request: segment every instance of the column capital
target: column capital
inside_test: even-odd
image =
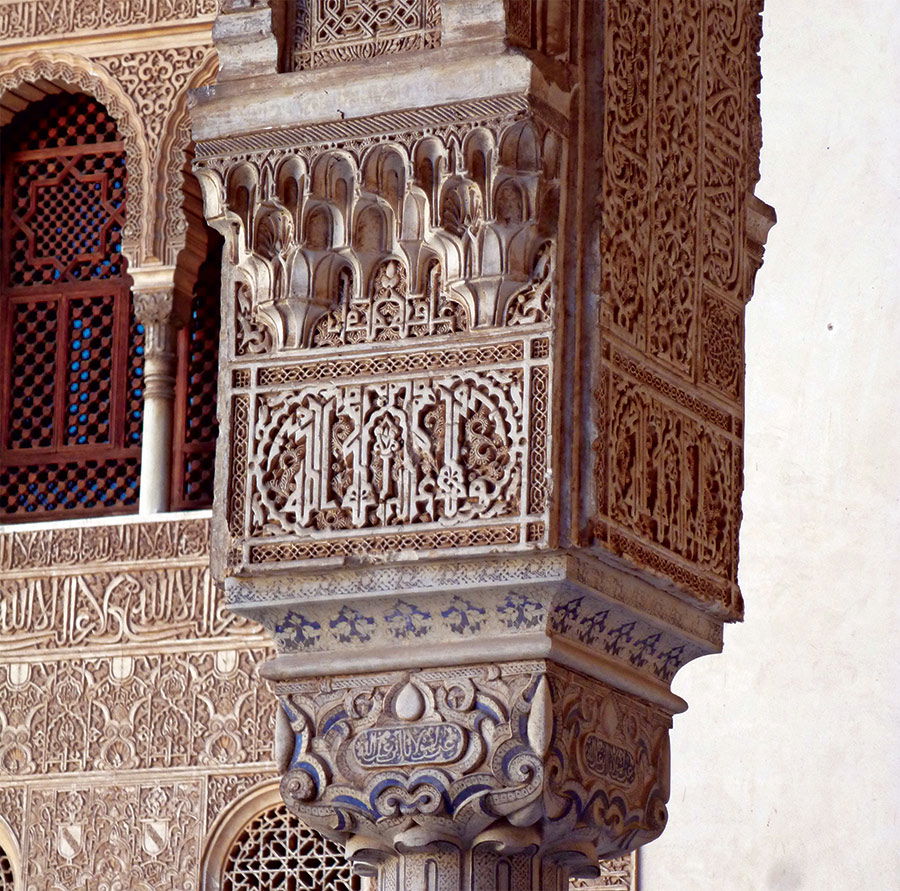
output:
[[[155,266],[129,270],[133,281],[132,290],[135,318],[145,327],[145,360],[174,361],[175,329],[184,323],[184,312],[176,300],[175,266]],[[148,369],[150,375],[173,374],[173,370],[160,367],[152,367]]]
[[[520,660],[276,682],[274,687],[281,703],[276,732],[276,749],[285,801],[305,822],[342,841],[364,870],[374,872],[399,855],[444,853],[440,872],[461,876],[465,863],[495,862],[498,856],[523,858],[523,863],[553,862],[565,875],[596,876],[598,857],[613,857],[655,838],[665,826],[668,791],[668,732],[672,717],[666,710],[547,660]],[[488,891],[490,882],[475,885]]]

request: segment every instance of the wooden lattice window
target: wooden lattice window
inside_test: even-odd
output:
[[[217,433],[216,408],[216,393],[218,378],[218,350],[220,319],[220,280],[223,239],[209,232],[210,247],[207,258],[199,268],[194,288],[188,321],[179,331],[174,424],[171,505],[173,511],[211,506],[213,495],[214,452]]]
[[[14,891],[15,887],[12,864],[8,855],[4,849],[0,846],[0,891]]]
[[[228,854],[222,884],[222,891],[261,891],[265,889],[301,889],[337,891],[360,891],[360,879],[352,874],[352,868],[344,853],[337,845],[306,828],[281,804],[267,810],[249,822],[233,844]]]
[[[124,144],[114,121],[100,102],[86,95],[61,93],[32,104],[3,129],[2,267],[0,276],[0,513],[7,521],[134,511],[138,497],[142,402],[143,328],[134,321],[120,238],[125,221],[126,175]]]

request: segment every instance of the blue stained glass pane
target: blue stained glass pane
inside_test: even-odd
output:
[[[86,349],[81,352],[81,357],[86,360],[90,358],[91,354],[90,350]]]
[[[134,393],[135,397],[140,398],[142,397],[142,389],[134,389]]]
[[[140,323],[136,325],[136,330],[138,334],[143,334],[145,329],[144,328],[143,324]]]
[[[76,350],[80,348],[81,346],[81,341],[76,339],[72,341],[72,348]]]
[[[68,432],[73,435],[77,432],[77,427],[73,426],[68,427]]]
[[[87,392],[82,392],[84,393],[81,393],[79,398],[81,402],[85,402],[87,401],[89,397]]]
[[[141,411],[133,411],[131,416],[135,419],[140,419],[141,415]]]
[[[139,367],[135,369],[135,375],[140,377],[143,373],[143,369]]]
[[[141,355],[141,357],[144,353],[144,349],[143,346],[138,346],[135,351],[137,355]]]
[[[87,442],[86,436],[82,435],[78,437],[78,442],[79,444],[83,444]]]
[[[83,332],[83,337],[86,338],[90,338],[92,334],[91,330],[90,328],[86,328]]]
[[[73,414],[77,413],[78,409],[77,404],[73,404],[69,406],[69,411],[72,415]]]
[[[71,369],[75,371],[79,370],[81,364],[77,361],[73,361],[71,364]]]
[[[85,381],[89,379],[89,373],[85,371],[81,373],[80,378],[81,380]]]
[[[71,392],[75,393],[78,389],[78,384],[76,383],[72,383],[69,388]]]
[[[78,329],[82,327],[82,320],[80,319],[74,319],[72,322],[73,328]]]
[[[85,414],[81,414],[78,419],[80,423],[86,423],[87,421],[87,415]]]

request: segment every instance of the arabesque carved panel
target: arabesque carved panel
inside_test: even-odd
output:
[[[194,891],[198,888],[200,825],[199,820],[200,782],[186,782],[149,783],[34,790],[30,794],[30,808],[34,817],[28,828],[26,841],[29,859],[28,888],[75,889],[97,891],[119,887],[164,889]]]
[[[745,237],[745,221],[758,173],[759,1],[721,0],[708,4],[617,0],[605,6],[605,123],[602,148],[603,329],[608,339],[597,393],[600,422],[609,432],[609,441],[597,444],[596,472],[599,483],[598,541],[658,574],[673,579],[691,595],[734,618],[743,611],[735,580],[742,454],[743,312],[758,264]]]
[[[251,421],[245,395],[234,396],[234,454],[246,455],[246,464],[233,464],[230,507],[232,535],[250,542],[250,562],[296,560],[305,540],[322,545],[330,538],[349,543],[355,530],[402,531],[407,537],[420,527],[424,536],[416,545],[397,537],[393,549],[461,545],[480,529],[495,528],[498,520],[512,522],[510,542],[526,540],[526,521],[544,518],[550,479],[549,378],[546,359],[531,359],[530,341],[519,340],[468,348],[444,347],[437,351],[412,350],[402,353],[263,367],[257,369]],[[481,357],[510,357],[501,367],[465,367]],[[439,534],[444,540],[428,545],[428,534]],[[289,550],[285,557],[277,556],[280,544]],[[434,365],[448,367],[447,371],[430,371]],[[452,371],[455,357],[462,367]],[[404,368],[422,370],[405,375]]]

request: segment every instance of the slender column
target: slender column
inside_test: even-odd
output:
[[[133,295],[136,319],[144,326],[144,396],[139,510],[142,515],[168,511],[171,482],[171,463],[176,351],[175,303],[172,267],[131,270],[134,281]]]

